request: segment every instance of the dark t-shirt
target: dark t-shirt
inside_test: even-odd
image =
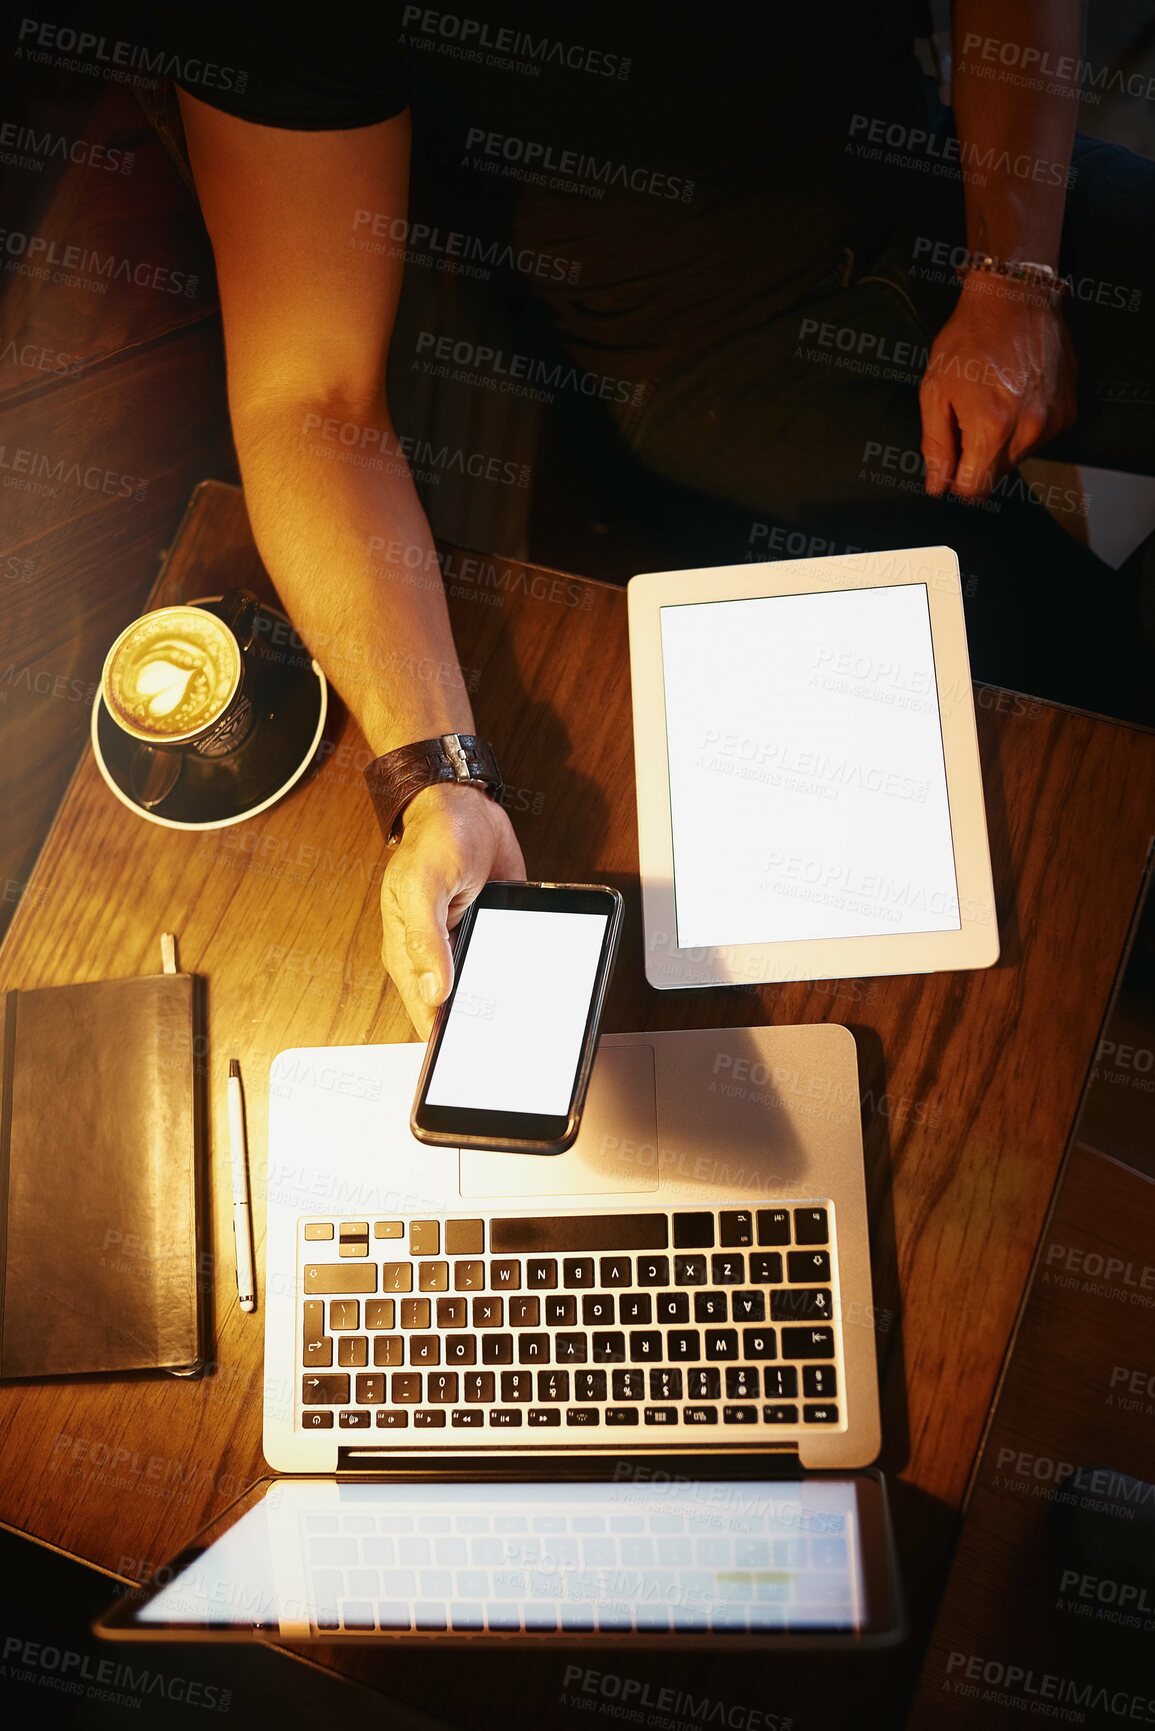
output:
[[[868,122],[910,120],[919,99],[909,0],[817,4],[803,0],[719,0],[715,6],[641,5],[624,0],[462,2],[460,11],[391,3],[300,13],[238,5],[180,20],[167,10],[150,26],[177,39],[186,53],[184,87],[206,102],[260,124],[304,130],[369,126],[413,106],[416,175],[410,223],[452,228],[465,252],[502,259],[545,300],[563,340],[583,359],[629,356],[635,372],[651,373],[677,355],[699,351],[799,300],[851,244],[877,236],[888,221],[883,184],[871,182],[860,145]]]

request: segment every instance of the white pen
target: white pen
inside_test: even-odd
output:
[[[252,1250],[251,1219],[244,1106],[238,1059],[229,1060],[228,1099],[230,1142],[233,1188],[233,1218],[237,1291],[241,1309],[248,1312],[255,1311],[255,1285]]]

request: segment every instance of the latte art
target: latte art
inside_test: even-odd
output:
[[[175,741],[199,733],[219,718],[234,697],[240,675],[240,653],[235,637],[221,621],[200,607],[182,606],[160,609],[134,622],[114,645],[106,661],[103,683],[105,700],[114,717],[130,732],[144,739]]]

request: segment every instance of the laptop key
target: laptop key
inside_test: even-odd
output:
[[[667,1220],[663,1213],[621,1214],[595,1216],[563,1215],[548,1217],[499,1218],[491,1220],[491,1247],[496,1252],[600,1251],[664,1249],[668,1242]]]
[[[768,1400],[794,1400],[798,1392],[798,1372],[794,1364],[783,1365],[765,1366],[763,1373],[764,1384],[763,1391]]]
[[[531,1259],[527,1264],[527,1285],[532,1289],[554,1289],[557,1285],[557,1263],[555,1259]]]
[[[476,1341],[473,1335],[450,1334],[444,1343],[446,1365],[458,1366],[471,1365],[476,1362]]]
[[[639,1255],[637,1259],[637,1283],[642,1286],[667,1286],[669,1282],[669,1260],[667,1256]]]
[[[632,1369],[614,1370],[611,1377],[612,1395],[615,1401],[644,1399],[644,1371]]]
[[[490,1269],[490,1286],[504,1290],[514,1290],[520,1287],[521,1272],[519,1262],[513,1259],[491,1260]]]
[[[400,1300],[400,1323],[402,1328],[408,1330],[425,1330],[431,1328],[431,1302],[427,1297]]]
[[[375,1240],[394,1239],[401,1239],[404,1235],[404,1224],[401,1220],[385,1221],[379,1221],[373,1222],[373,1236]]]
[[[601,1257],[599,1264],[600,1283],[607,1288],[617,1288],[626,1287],[632,1284],[631,1259],[627,1256],[616,1256],[614,1257]]]
[[[405,1410],[390,1408],[376,1411],[376,1424],[378,1428],[407,1428],[409,1423],[409,1413]]]
[[[563,1277],[565,1286],[572,1289],[589,1289],[595,1284],[594,1263],[591,1257],[576,1257],[563,1259]]]
[[[657,1307],[658,1321],[667,1324],[677,1324],[689,1321],[689,1295],[684,1292],[665,1292],[658,1295]]]
[[[639,1324],[649,1324],[652,1319],[652,1299],[649,1293],[622,1294],[619,1300],[619,1318],[622,1323]]]
[[[639,1360],[647,1362],[660,1361],[663,1356],[662,1347],[662,1336],[658,1330],[631,1331],[629,1338],[630,1356],[635,1362]]]
[[[770,1294],[770,1319],[777,1321],[828,1321],[834,1313],[831,1290],[824,1288],[799,1288],[781,1289]]]
[[[746,1281],[745,1258],[739,1253],[715,1253],[712,1258],[712,1277],[715,1285],[720,1286],[741,1284]]]
[[[835,1354],[833,1329],[828,1327],[800,1328],[783,1328],[781,1332],[783,1359],[833,1359]]]
[[[516,1408],[493,1408],[489,1415],[491,1425],[497,1428],[513,1428],[520,1427],[523,1422],[522,1411]]]
[[[457,1261],[454,1266],[454,1290],[460,1292],[478,1292],[485,1287],[485,1265],[480,1260]]]
[[[467,1402],[491,1403],[495,1398],[495,1374],[489,1371],[469,1372],[463,1377],[464,1397]]]
[[[719,1243],[722,1247],[735,1248],[744,1248],[753,1245],[753,1216],[747,1211],[722,1211],[719,1220]]]
[[[324,1307],[320,1299],[304,1303],[302,1363],[305,1368],[316,1369],[329,1368],[332,1363],[332,1340],[324,1333]]]
[[[732,1400],[742,1400],[757,1399],[760,1393],[758,1372],[755,1368],[746,1366],[732,1366],[727,1368],[725,1375],[726,1391],[727,1397]]]
[[[583,1325],[587,1327],[599,1325],[604,1327],[613,1324],[615,1320],[615,1301],[613,1295],[604,1293],[587,1293],[582,1296],[581,1304]]]
[[[765,1319],[765,1298],[763,1293],[755,1291],[746,1291],[731,1293],[732,1314],[735,1321],[760,1322]]]
[[[637,1425],[639,1421],[637,1407],[606,1407],[604,1414],[604,1421],[609,1425],[621,1426],[626,1425]]]
[[[472,1256],[484,1251],[484,1222],[478,1218],[473,1220],[450,1220],[445,1223],[445,1237],[444,1250],[446,1255],[455,1256]]]
[[[446,1423],[446,1416],[444,1410],[434,1409],[415,1409],[414,1414],[414,1425],[419,1428],[444,1428]]]
[[[705,1256],[700,1255],[684,1256],[675,1256],[675,1282],[677,1286],[704,1285],[707,1279],[707,1260]]]
[[[826,1208],[795,1208],[794,1213],[794,1242],[799,1245],[826,1245],[829,1241],[828,1217]]]
[[[503,1401],[523,1402],[533,1399],[533,1380],[532,1373],[528,1371],[515,1370],[500,1373],[500,1397]]]
[[[430,1372],[427,1378],[427,1401],[436,1404],[455,1404],[458,1399],[458,1376],[456,1372],[440,1371],[442,1372]]]
[[[803,1405],[803,1418],[805,1423],[812,1424],[837,1424],[839,1419],[838,1406],[828,1403],[819,1405]]]
[[[776,1339],[775,1330],[768,1328],[746,1328],[742,1331],[743,1347],[743,1356],[748,1359],[762,1360],[776,1357]]]
[[[537,1399],[541,1402],[563,1402],[569,1400],[569,1373],[565,1371],[551,1371],[539,1371],[537,1378]]]
[[[418,1266],[418,1287],[421,1292],[444,1292],[449,1290],[449,1263],[442,1260],[420,1262]]]
[[[509,1326],[513,1328],[536,1328],[540,1326],[540,1299],[536,1295],[512,1298],[508,1302],[508,1314]]]
[[[588,1370],[575,1373],[574,1381],[575,1389],[575,1398],[580,1401],[605,1401],[607,1392],[607,1384],[606,1373],[601,1370]]]
[[[784,1424],[795,1425],[798,1421],[798,1410],[796,1405],[773,1404],[764,1406],[762,1410],[763,1422],[767,1424]]]
[[[687,1371],[687,1396],[692,1400],[714,1400],[720,1398],[721,1390],[721,1372],[715,1367],[703,1367]]]
[[[715,1242],[714,1214],[705,1212],[687,1213],[678,1212],[673,1217],[673,1242],[676,1249],[712,1248]]]
[[[338,1423],[341,1428],[355,1428],[362,1429],[369,1428],[371,1420],[369,1412],[355,1409],[347,1409],[340,1411],[338,1417]]]
[[[457,1428],[478,1428],[484,1426],[484,1414],[478,1407],[466,1408],[457,1407],[453,1411],[451,1417],[451,1424]]]
[[[544,1331],[539,1333],[523,1333],[518,1336],[518,1362],[523,1365],[528,1364],[532,1365],[548,1363],[550,1358],[550,1335]]]
[[[626,1356],[624,1333],[618,1331],[610,1332],[595,1332],[592,1337],[592,1355],[594,1363],[623,1363]]]
[[[409,1231],[410,1253],[415,1256],[437,1256],[440,1251],[440,1222],[436,1220],[412,1220]]]
[[[465,1329],[468,1325],[468,1306],[466,1298],[456,1297],[441,1297],[436,1300],[436,1311],[437,1327],[443,1329]]]
[[[815,1251],[792,1251],[787,1254],[788,1279],[792,1283],[821,1282],[829,1282],[831,1277],[830,1252],[825,1250]]]
[[[723,1421],[728,1424],[748,1424],[757,1422],[757,1407],[750,1405],[726,1405],[723,1409]]]
[[[561,1414],[559,1408],[529,1408],[527,1415],[527,1421],[530,1426],[559,1426],[561,1422]]]
[[[570,1294],[562,1294],[546,1298],[546,1322],[548,1326],[556,1328],[569,1328],[575,1326],[577,1319],[577,1307],[576,1298]]]
[[[355,1398],[358,1404],[365,1407],[383,1405],[385,1398],[385,1376],[373,1373],[357,1375],[355,1382]]]
[[[355,1331],[359,1328],[360,1304],[357,1299],[339,1299],[335,1298],[330,1300],[329,1311],[330,1328],[335,1332],[342,1331]]]
[[[588,1336],[584,1333],[559,1332],[555,1337],[554,1344],[556,1362],[561,1363],[585,1363],[588,1357]]]
[[[682,1371],[673,1368],[663,1367],[651,1369],[649,1376],[651,1400],[663,1402],[682,1399]]]
[[[698,1322],[724,1322],[728,1320],[728,1303],[726,1294],[717,1292],[695,1292],[694,1297],[694,1319]]]
[[[776,1252],[759,1252],[751,1255],[749,1262],[750,1280],[761,1286],[771,1286],[781,1284],[783,1277],[783,1265],[781,1253]]]
[[[585,1407],[570,1407],[566,1409],[566,1420],[568,1426],[587,1426],[599,1424],[600,1420],[598,1409],[592,1406]]]
[[[305,1375],[302,1380],[302,1404],[307,1406],[314,1405],[347,1405],[350,1397],[350,1379],[348,1373],[332,1373],[323,1375]]]
[[[333,1412],[321,1409],[314,1409],[301,1415],[302,1428],[324,1428],[328,1429],[333,1427]]]
[[[368,1362],[368,1342],[366,1336],[356,1335],[345,1335],[338,1340],[338,1362],[341,1366],[351,1368],[364,1368]]]
[[[474,1328],[503,1327],[504,1301],[499,1297],[486,1297],[478,1296],[473,1299],[472,1314]]]
[[[791,1222],[789,1210],[783,1209],[757,1210],[756,1219],[757,1242],[759,1246],[771,1246],[786,1245],[791,1242]]]
[[[486,1365],[505,1365],[512,1364],[514,1354],[512,1337],[504,1334],[486,1334],[481,1336],[481,1362]]]
[[[410,1405],[422,1400],[422,1374],[418,1372],[397,1372],[392,1375],[390,1383],[390,1393],[392,1401],[395,1405]]]
[[[702,1358],[700,1332],[696,1330],[678,1330],[670,1332],[667,1338],[667,1350],[670,1361],[696,1361]]]
[[[736,1329],[708,1329],[705,1334],[705,1358],[712,1360],[731,1360],[738,1358],[738,1334]]]
[[[828,1399],[837,1395],[837,1379],[835,1369],[828,1365],[809,1365],[803,1368],[803,1392],[807,1397]]]
[[[716,1425],[718,1421],[717,1408],[712,1406],[692,1405],[684,1408],[684,1419],[687,1424],[697,1424]]]
[[[673,1406],[663,1405],[665,1406],[647,1406],[643,1409],[644,1415],[644,1422],[648,1425],[669,1425],[678,1423],[678,1409]]]
[[[376,1368],[399,1368],[404,1362],[403,1348],[404,1344],[402,1338],[398,1336],[379,1335],[374,1337],[373,1346],[373,1363]]]
[[[434,1366],[440,1364],[440,1340],[438,1336],[430,1334],[412,1335],[409,1339],[408,1363],[412,1366]]]
[[[334,1225],[330,1222],[314,1222],[305,1224],[304,1231],[304,1238],[306,1242],[317,1241],[331,1241],[334,1237]]]
[[[324,1294],[375,1293],[377,1289],[377,1272],[375,1263],[338,1262],[334,1264],[306,1264],[304,1271],[304,1290],[309,1296]]]
[[[387,1292],[403,1293],[412,1291],[412,1264],[408,1262],[385,1262],[382,1266],[382,1289]],[[363,1290],[371,1291],[375,1290],[375,1285],[369,1285]]]

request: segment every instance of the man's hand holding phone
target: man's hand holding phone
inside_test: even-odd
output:
[[[467,1146],[537,1154],[561,1153],[575,1141],[597,1045],[599,1023],[619,943],[623,906],[621,894],[607,886],[490,881],[465,912],[457,945],[455,987],[435,1019],[410,1119],[416,1138],[438,1146]]]
[[[428,1039],[437,1009],[453,987],[453,965],[449,935],[489,879],[524,880],[524,860],[506,810],[477,787],[440,784],[419,792],[406,807],[403,832],[383,877],[381,899],[384,965],[397,987],[418,1034]]]

